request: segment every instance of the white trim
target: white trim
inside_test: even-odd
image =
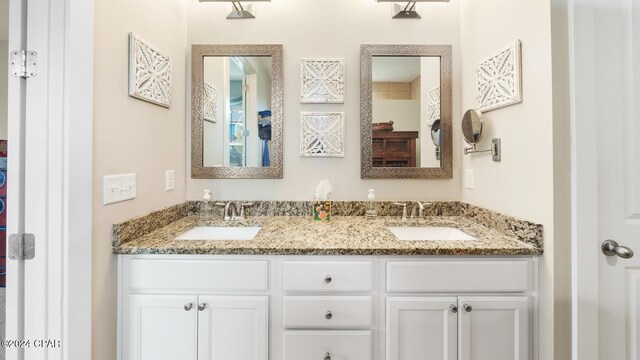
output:
[[[63,314],[64,312],[63,337],[65,343],[63,354],[63,359],[91,359],[92,260],[92,159],[93,115],[93,0],[66,0],[67,10],[65,61],[65,113],[64,124],[66,141],[64,152],[66,194],[64,208],[65,220],[63,238],[65,242],[64,254],[66,262],[63,269]]]
[[[31,340],[40,339],[61,340],[62,347],[24,349],[24,355],[12,349],[7,352],[7,359],[91,359],[91,200],[92,180],[93,14],[93,0],[29,0],[28,14],[21,18],[19,5],[11,4],[11,19],[29,20],[26,29],[26,41],[16,34],[12,34],[11,49],[27,49],[39,53],[38,75],[27,80],[10,79],[12,104],[26,102],[24,121],[17,105],[10,108],[9,145],[10,166],[9,197],[16,200],[11,200],[8,223],[10,232],[30,232],[36,235],[36,258],[23,262],[9,262],[9,280],[7,338]],[[24,312],[24,324],[20,319],[21,306],[30,310]],[[12,32],[20,31],[20,23],[12,26]],[[24,287],[24,295],[12,290]],[[21,88],[26,89],[26,95],[21,95]],[[20,172],[20,164],[24,164],[24,172]],[[21,193],[25,202],[21,207]]]
[[[595,8],[597,0],[569,0],[569,32],[571,107],[572,161],[571,169],[572,183],[572,304],[572,360],[598,360],[598,249],[597,245],[598,223],[597,123],[596,94],[596,78]]]
[[[24,144],[23,131],[25,79],[8,76],[8,153],[11,157],[8,166],[9,179],[7,184],[8,196],[12,200],[7,215],[7,234],[24,232],[23,202],[24,196],[24,190],[22,183],[24,176],[24,162],[21,149]],[[6,294],[6,321],[5,338],[10,339],[24,338],[24,329],[22,317],[24,306],[22,301],[24,290],[24,261],[15,261],[7,259]],[[11,0],[9,7],[9,51],[20,49],[24,48],[26,27],[26,0]],[[21,359],[23,351],[14,347],[4,349],[6,359]]]

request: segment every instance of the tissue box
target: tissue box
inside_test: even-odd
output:
[[[313,220],[326,221],[330,221],[331,217],[331,208],[332,204],[331,201],[314,201],[313,208]]]

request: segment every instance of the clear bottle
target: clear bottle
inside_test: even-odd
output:
[[[368,192],[368,200],[366,208],[365,217],[371,219],[376,218],[377,216],[377,210],[376,210],[374,201],[375,199],[375,190],[373,189],[369,189]]]
[[[200,219],[205,220],[211,219],[213,216],[214,203],[211,201],[211,197],[210,190],[206,189],[208,190],[204,190],[203,200],[202,201],[200,207],[200,211],[199,213]]]

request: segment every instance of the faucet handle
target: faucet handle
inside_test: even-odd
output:
[[[397,206],[402,206],[402,220],[407,220],[407,205],[406,203],[402,203],[398,202],[393,204]]]
[[[223,217],[225,221],[230,220],[230,217],[227,210],[230,203],[219,202],[215,202],[214,205],[214,206],[223,207]]]
[[[238,217],[238,220],[244,220],[245,218],[245,207],[249,207],[254,205],[253,201],[248,203],[241,203],[240,206],[240,213]]]

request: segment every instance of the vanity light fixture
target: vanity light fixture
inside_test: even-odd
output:
[[[252,19],[256,16],[252,13],[253,11],[253,5],[247,5],[243,6],[239,0],[198,0],[201,2],[229,2],[233,5],[233,9],[226,19]],[[272,0],[250,0],[250,2],[262,2],[266,1],[269,2]]]
[[[375,0],[378,2],[390,2],[394,3],[392,8],[394,15],[391,17],[394,19],[421,19],[421,17],[418,13],[416,9],[416,2],[449,2],[449,0],[418,0],[408,1],[406,5],[403,7],[399,4],[397,4],[398,0]]]

